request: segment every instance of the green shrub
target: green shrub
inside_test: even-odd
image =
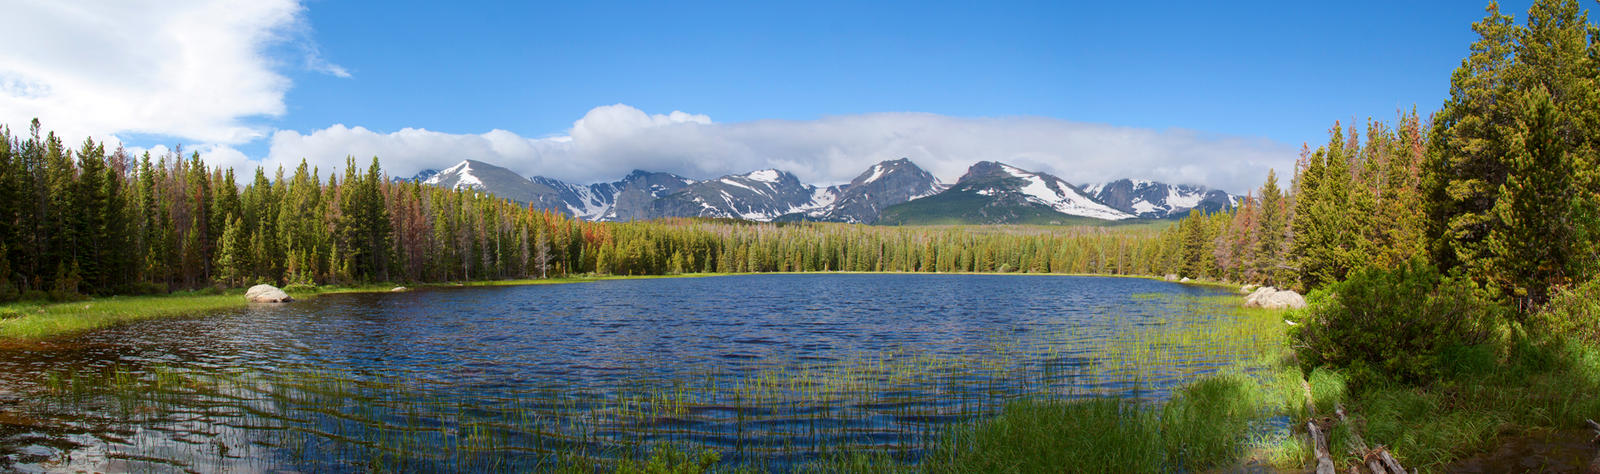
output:
[[[1594,279],[1574,287],[1558,292],[1544,308],[1532,317],[1532,328],[1542,336],[1562,336],[1571,337],[1592,344],[1600,344],[1600,279]]]
[[[144,282],[135,282],[126,286],[125,290],[120,293],[130,295],[162,295],[170,292],[168,285],[164,283]]]
[[[18,299],[20,301],[29,301],[38,302],[49,301],[49,294],[41,290],[34,289],[30,290],[24,291]]]
[[[1352,273],[1348,279],[1313,295],[1311,305],[1300,324],[1291,331],[1302,362],[1310,368],[1326,366],[1345,371],[1353,382],[1389,380],[1405,383],[1416,383],[1435,379],[1454,370],[1447,353],[1461,353],[1461,346],[1474,346],[1488,342],[1494,326],[1505,313],[1487,294],[1469,279],[1446,277],[1419,258],[1393,268],[1366,268]]]

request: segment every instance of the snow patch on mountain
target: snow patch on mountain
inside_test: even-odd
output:
[[[768,169],[764,170],[758,170],[744,175],[745,178],[756,181],[771,183],[775,183],[779,182],[781,172],[774,169]]]
[[[1131,214],[1114,209],[1083,194],[1069,183],[1049,175],[1043,175],[1026,171],[1009,165],[1001,164],[1002,169],[1013,177],[1024,180],[1025,184],[1017,190],[1035,201],[1065,214],[1109,220],[1120,220],[1134,218]]]
[[[1134,214],[1141,218],[1159,219],[1186,215],[1193,209],[1214,212],[1233,208],[1239,201],[1239,197],[1222,191],[1209,189],[1203,186],[1187,184],[1172,185],[1142,179],[1125,179],[1083,186],[1087,194],[1098,201],[1116,209]]]

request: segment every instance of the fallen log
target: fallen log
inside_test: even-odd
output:
[[[1380,446],[1377,451],[1377,455],[1390,472],[1396,474],[1407,474],[1407,472],[1385,447]]]
[[[1316,459],[1315,474],[1335,474],[1335,468],[1331,456],[1328,441],[1317,421],[1314,399],[1308,382],[1302,379],[1302,385],[1308,414],[1310,419],[1307,423],[1307,429]]]
[[[1328,441],[1315,419],[1307,422],[1308,431],[1312,441],[1317,464],[1315,470],[1316,474],[1335,474],[1335,468],[1329,450]]]
[[[1336,405],[1335,413],[1340,423],[1345,424],[1348,428],[1353,454],[1363,459],[1363,464],[1374,474],[1406,474],[1405,470],[1400,467],[1399,463],[1394,461],[1385,448],[1370,449],[1356,428],[1347,418],[1345,408],[1341,405]]]

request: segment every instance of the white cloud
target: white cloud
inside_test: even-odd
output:
[[[995,160],[1051,173],[1073,182],[1095,182],[1127,177],[1207,185],[1241,193],[1259,185],[1270,166],[1286,172],[1295,158],[1295,148],[1265,139],[1211,135],[1187,130],[1155,130],[1076,122],[1040,117],[962,118],[923,113],[880,113],[829,117],[813,120],[767,120],[717,124],[707,116],[676,112],[652,115],[623,104],[593,108],[562,136],[529,138],[499,129],[481,134],[451,134],[411,128],[389,133],[339,125],[305,134],[283,130],[272,135],[270,153],[261,162],[271,168],[281,164],[290,169],[303,157],[327,171],[342,166],[348,154],[363,162],[378,155],[387,171],[404,177],[426,168],[441,168],[467,158],[495,163],[527,175],[541,175],[577,182],[615,180],[633,169],[673,172],[697,179],[772,167],[789,170],[810,183],[846,182],[877,161],[907,157],[946,181],[954,182],[974,161]],[[224,154],[233,150],[222,146],[212,151]]]
[[[240,144],[265,136],[269,130],[251,120],[285,114],[284,94],[292,84],[276,68],[282,61],[272,58],[269,51],[274,45],[289,44],[304,57],[305,68],[347,78],[348,71],[323,59],[304,26],[303,9],[296,0],[78,1],[25,1],[8,4],[0,18],[0,70],[0,118],[15,130],[26,130],[26,121],[35,117],[65,137],[93,136],[108,139],[115,134],[139,133],[171,136],[202,143]]]

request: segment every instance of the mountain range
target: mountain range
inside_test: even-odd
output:
[[[425,184],[455,189],[475,189],[543,209],[552,210],[590,221],[625,221],[677,217],[731,218],[755,221],[825,221],[874,224],[903,224],[1100,223],[1178,217],[1195,208],[1210,211],[1232,208],[1239,197],[1197,185],[1175,185],[1131,179],[1078,186],[1051,175],[990,161],[976,163],[953,185],[946,184],[905,158],[876,163],[848,183],[829,186],[808,185],[787,171],[768,169],[698,181],[669,173],[636,170],[617,181],[580,185],[542,176],[524,177],[504,167],[469,159],[442,170],[425,170],[409,179]]]

